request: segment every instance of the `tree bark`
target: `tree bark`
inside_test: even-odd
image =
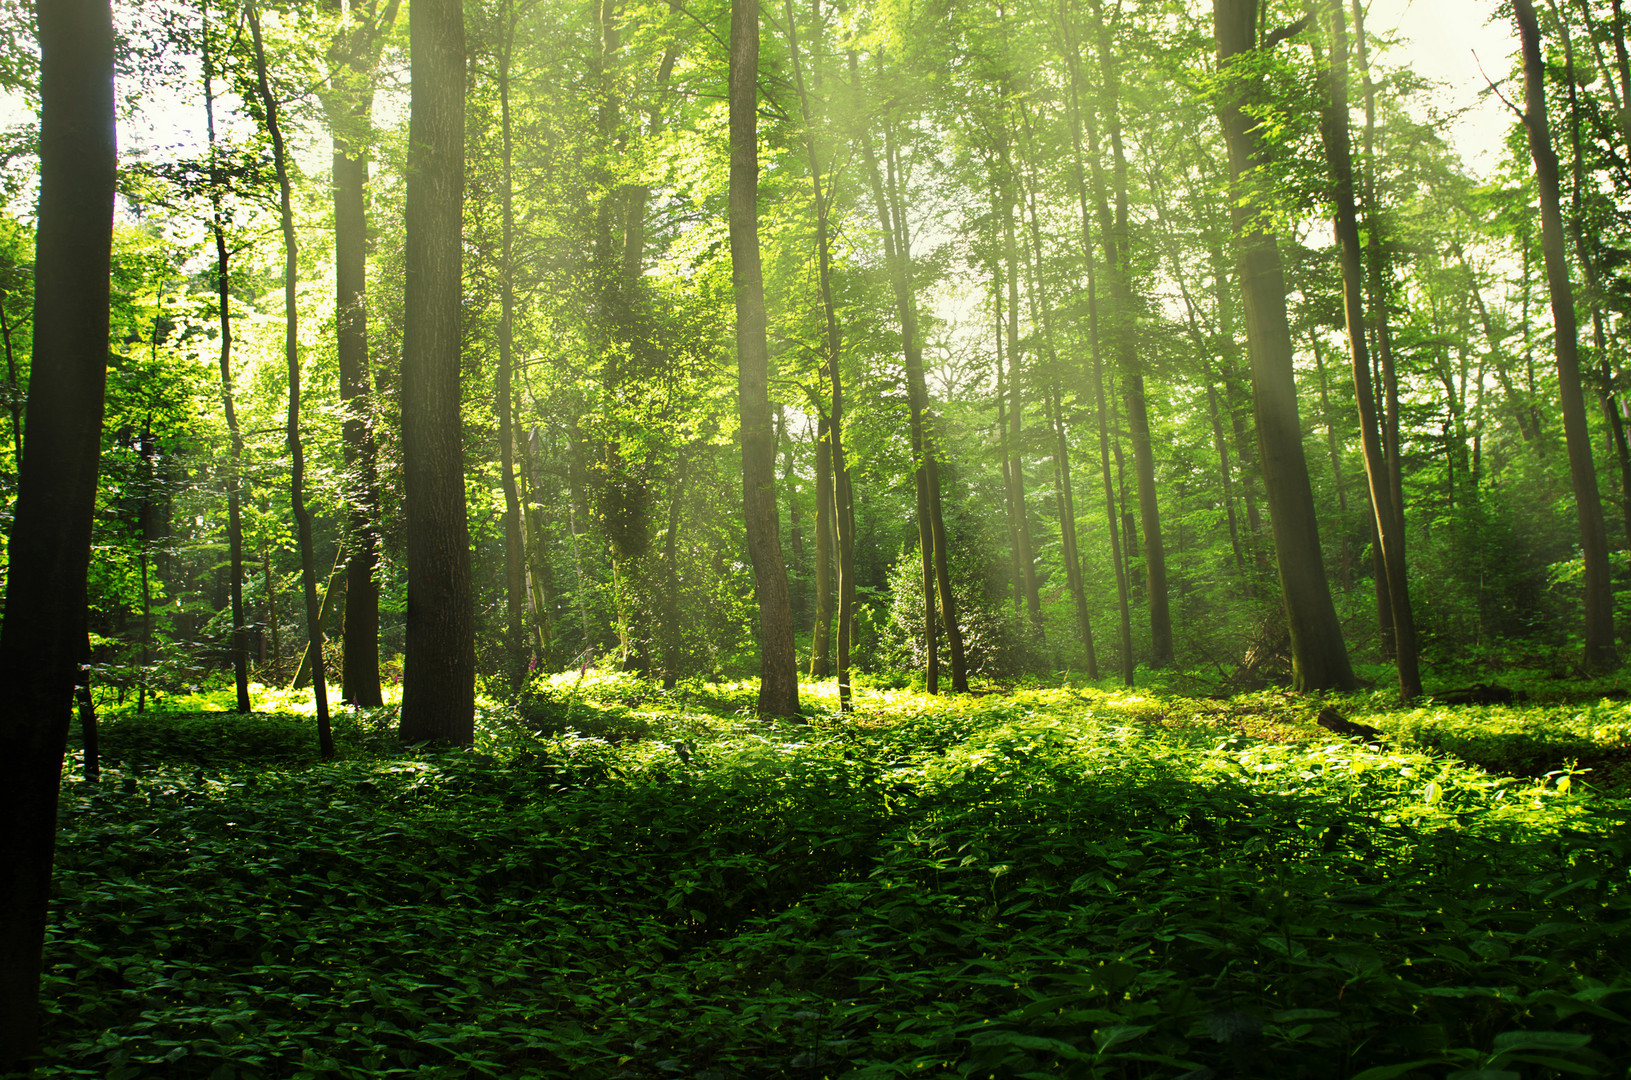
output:
[[[1026,607],[1032,626],[1041,632],[1042,616],[1034,553],[1025,498],[1023,435],[1023,396],[1021,376],[1021,349],[1018,341],[1020,254],[1013,212],[1015,200],[1011,190],[1017,182],[1006,132],[998,138],[1001,167],[1002,211],[1005,252],[1008,271],[1006,278],[1008,298],[1007,342],[1008,356],[1008,444],[1011,461],[1009,478],[1014,517],[1014,535]]]
[[[1358,409],[1365,470],[1387,581],[1396,648],[1396,662],[1401,696],[1406,703],[1422,693],[1416,638],[1403,548],[1404,522],[1402,505],[1398,503],[1382,447],[1365,332],[1365,271],[1357,221],[1348,119],[1348,82],[1346,22],[1340,0],[1311,0],[1324,6],[1330,34],[1329,97],[1321,102],[1323,144],[1333,183],[1333,222],[1343,285],[1343,308]]]
[[[402,437],[408,588],[401,736],[406,743],[434,741],[468,747],[474,740],[474,605],[464,487],[460,381],[461,228],[464,169],[464,26],[461,0],[417,0],[410,23],[412,81],[405,220],[405,316],[402,367]]]
[[[1083,133],[1086,127],[1094,175],[1098,176],[1100,150],[1096,121],[1090,105],[1083,101],[1079,50],[1075,40],[1068,0],[1061,0],[1060,14],[1065,31],[1066,57],[1069,69],[1070,122],[1073,152],[1074,180],[1078,204],[1082,251],[1087,275],[1087,300],[1093,389],[1096,409],[1103,494],[1117,590],[1119,617],[1119,664],[1124,685],[1133,686],[1135,674],[1131,629],[1130,592],[1126,573],[1111,476],[1107,400],[1104,384],[1096,279],[1095,247],[1092,236],[1088,186],[1088,169],[1084,154]]]
[[[513,0],[505,0],[498,75],[501,128],[501,246],[499,271],[501,311],[498,333],[499,357],[494,387],[500,451],[500,479],[505,502],[504,512],[506,609],[511,694],[519,694],[524,689],[529,665],[523,659],[525,648],[524,614],[527,598],[521,505],[516,478],[514,455],[516,440],[514,416],[513,369],[514,278],[513,131],[511,100],[511,72],[515,32]]]
[[[1127,164],[1121,129],[1119,63],[1100,0],[1089,0],[1095,17],[1106,112],[1106,133],[1110,144],[1115,205],[1114,223],[1106,229],[1106,265],[1111,291],[1112,327],[1133,445],[1152,639],[1151,666],[1160,667],[1173,663],[1174,655],[1164,545],[1155,480],[1153,451],[1143,373],[1137,354],[1130,261]]]
[[[343,411],[342,436],[348,480],[347,518],[350,537],[346,577],[341,682],[342,699],[363,708],[383,705],[378,653],[379,589],[374,577],[380,542],[377,448],[373,428],[373,390],[367,334],[366,274],[368,153],[373,92],[371,82],[384,34],[399,9],[397,0],[390,0],[377,22],[370,18],[356,23],[356,4],[330,51],[337,78],[324,98],[333,129],[332,173],[335,225],[336,341]],[[342,0],[328,0],[333,10],[339,10]]]
[[[1253,120],[1243,110],[1253,86],[1242,77],[1237,59],[1257,52],[1258,6],[1256,0],[1213,0],[1219,66],[1227,81],[1217,101],[1229,154],[1232,212],[1237,234],[1237,265],[1244,301],[1258,443],[1268,498],[1283,600],[1291,642],[1294,686],[1297,690],[1350,689],[1356,684],[1322,564],[1316,513],[1303,450],[1293,370],[1293,351],[1285,307],[1286,290],[1276,236],[1263,228],[1261,212],[1267,195],[1254,189],[1255,173],[1267,153]]]
[[[1530,0],[1512,0],[1521,41],[1525,78],[1525,127],[1536,174],[1536,185],[1541,214],[1542,249],[1554,323],[1554,340],[1561,406],[1584,565],[1585,648],[1583,662],[1589,671],[1609,670],[1616,664],[1608,546],[1584,402],[1578,353],[1578,330],[1567,260],[1567,241],[1561,213],[1559,167],[1551,141],[1545,94],[1545,71],[1540,48],[1540,33]]]
[[[797,669],[788,581],[780,544],[774,472],[775,444],[768,390],[769,364],[765,302],[758,232],[757,84],[759,61],[759,21],[757,0],[731,0],[729,99],[730,167],[728,201],[732,279],[735,301],[744,511],[748,546],[755,577],[760,629],[761,684],[757,703],[759,715],[796,717],[799,712]]]
[[[784,4],[788,26],[789,49],[805,132],[805,144],[817,222],[818,277],[825,323],[825,365],[829,388],[830,413],[820,419],[817,453],[817,614],[811,674],[821,676],[828,674],[830,633],[833,614],[831,578],[835,518],[837,526],[837,568],[842,646],[839,657],[840,705],[845,709],[849,702],[849,640],[845,620],[852,618],[853,588],[853,537],[845,542],[849,479],[843,444],[843,388],[840,362],[841,344],[836,303],[832,287],[828,193],[823,182],[810,95],[806,90],[791,0]],[[819,56],[812,58],[819,77]],[[850,602],[844,600],[846,585],[849,590]]]
[[[37,1048],[41,966],[57,823],[58,793],[72,701],[86,645],[86,582],[97,481],[109,328],[109,276],[115,165],[112,17],[107,0],[53,0],[37,8],[41,71],[40,190],[36,249],[33,354],[27,405],[26,450],[20,468],[6,584],[6,617],[0,632],[0,821],[6,822],[0,840],[0,994],[0,1073],[20,1069]]]
[[[216,250],[216,280],[220,344],[219,363],[223,412],[229,435],[228,496],[229,595],[232,624],[231,648],[237,712],[247,714],[253,710],[249,690],[248,632],[244,620],[243,589],[242,500],[243,477],[242,464],[243,440],[235,409],[232,358],[233,333],[230,284],[230,255],[226,235],[224,207],[225,179],[219,162],[214,114],[214,56],[208,19],[208,0],[202,4],[202,58],[211,201],[211,230]]]
[[[301,381],[297,293],[298,279],[298,244],[292,206],[292,187],[279,116],[278,101],[271,88],[256,1],[250,0],[247,9],[254,51],[257,90],[262,103],[279,189],[279,210],[284,242],[285,357],[288,375],[288,401],[286,440],[291,457],[291,501],[301,559],[320,753],[326,761],[335,755],[328,708],[323,653],[323,627],[316,575],[312,521],[304,492],[305,472],[303,444],[300,429]]]

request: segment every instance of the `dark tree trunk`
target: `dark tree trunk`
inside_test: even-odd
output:
[[[342,435],[347,473],[349,551],[346,573],[341,682],[342,699],[360,707],[377,707],[383,703],[378,654],[379,590],[373,574],[378,560],[380,535],[377,448],[372,423],[375,414],[367,334],[366,274],[368,153],[372,102],[372,75],[387,25],[394,21],[398,0],[390,0],[376,23],[371,17],[359,21],[356,2],[330,53],[338,77],[323,99],[334,131],[332,169],[335,229],[336,341],[343,411]],[[338,11],[343,0],[329,0],[330,7]]]
[[[211,200],[211,229],[216,249],[216,280],[220,343],[219,366],[223,411],[228,431],[230,460],[227,471],[229,575],[229,592],[232,623],[231,645],[237,712],[246,714],[252,711],[249,684],[248,634],[244,619],[243,588],[242,503],[243,474],[241,465],[243,442],[234,404],[234,385],[231,367],[233,342],[230,283],[230,255],[226,237],[224,206],[225,179],[219,163],[214,115],[214,59],[206,1],[203,5],[202,57]]]
[[[1401,697],[1407,702],[1421,694],[1416,636],[1409,596],[1407,569],[1404,558],[1404,519],[1382,447],[1365,332],[1365,272],[1356,212],[1348,119],[1348,77],[1346,20],[1339,0],[1313,0],[1326,5],[1325,14],[1330,33],[1329,99],[1322,101],[1322,136],[1333,185],[1335,235],[1339,249],[1345,322],[1355,387],[1366,476],[1388,588],[1396,651],[1396,661]]]
[[[402,438],[408,589],[401,736],[406,743],[438,742],[467,747],[474,740],[474,605],[464,487],[460,381],[464,84],[465,56],[461,0],[417,0],[410,23],[412,77],[410,135],[405,214],[405,316],[402,367]]]
[[[799,712],[797,667],[787,575],[780,545],[774,470],[775,444],[768,390],[769,364],[765,303],[758,233],[757,85],[759,62],[758,4],[752,0],[731,0],[729,103],[730,168],[728,208],[733,287],[735,296],[745,524],[759,607],[761,679],[757,710],[761,715],[795,717]]]
[[[1609,670],[1616,662],[1608,547],[1581,381],[1573,290],[1567,263],[1567,241],[1561,213],[1559,167],[1551,141],[1545,94],[1545,72],[1535,14],[1530,0],[1512,0],[1521,39],[1525,74],[1525,127],[1534,164],[1541,215],[1542,246],[1554,324],[1554,339],[1561,406],[1584,565],[1585,619],[1585,667],[1593,671]]]
[[[92,651],[88,632],[84,644],[84,659],[78,684],[74,690],[81,733],[83,775],[89,783],[98,783],[100,778],[99,733],[97,710],[90,682],[90,671]]]
[[[323,629],[317,581],[311,515],[304,496],[305,471],[303,446],[300,429],[301,379],[299,352],[297,291],[298,281],[298,245],[292,207],[292,192],[286,152],[280,124],[278,102],[271,88],[256,2],[252,0],[247,7],[253,42],[258,92],[261,98],[279,187],[279,208],[284,242],[285,356],[288,374],[288,404],[286,438],[291,457],[291,499],[301,560],[320,751],[325,760],[333,758],[334,746],[328,709],[323,654]]]
[[[72,702],[86,646],[86,582],[97,481],[109,328],[109,274],[115,163],[112,18],[107,0],[54,0],[37,6],[41,72],[40,190],[35,266],[35,313],[25,446],[9,543],[5,619],[0,631],[0,773],[0,862],[6,869],[0,876],[0,1073],[20,1069],[37,1048],[41,965],[57,823],[58,793]]]
[[[1315,509],[1303,449],[1293,371],[1293,351],[1285,307],[1286,290],[1276,236],[1264,230],[1259,212],[1267,194],[1254,189],[1254,173],[1266,153],[1255,123],[1243,109],[1255,86],[1242,76],[1237,59],[1257,52],[1258,6],[1256,0],[1213,0],[1220,69],[1227,80],[1218,101],[1230,161],[1232,210],[1237,232],[1238,274],[1244,298],[1259,446],[1292,651],[1294,685],[1298,690],[1351,689],[1356,683],[1323,568]]]

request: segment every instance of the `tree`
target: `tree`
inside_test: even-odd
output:
[[[1365,277],[1355,201],[1350,137],[1348,130],[1348,85],[1346,18],[1339,0],[1314,0],[1323,5],[1330,34],[1329,97],[1321,102],[1323,140],[1333,188],[1333,226],[1339,249],[1344,317],[1359,416],[1365,467],[1378,542],[1386,574],[1401,697],[1408,701],[1421,693],[1414,619],[1410,603],[1407,568],[1404,557],[1404,518],[1382,445],[1365,330]]]
[[[1259,451],[1268,499],[1284,607],[1291,642],[1294,686],[1299,690],[1350,689],[1356,684],[1322,564],[1316,513],[1304,455],[1293,371],[1293,349],[1286,313],[1286,288],[1277,238],[1265,220],[1272,211],[1271,196],[1259,187],[1267,151],[1261,131],[1247,111],[1267,50],[1258,42],[1258,0],[1214,0],[1214,22],[1221,80],[1218,108],[1228,149],[1238,277],[1244,301]]]
[[[1616,664],[1608,545],[1583,395],[1578,350],[1578,329],[1567,257],[1567,240],[1561,212],[1559,165],[1551,140],[1546,101],[1545,70],[1540,49],[1540,32],[1530,0],[1513,0],[1513,10],[1521,39],[1525,84],[1523,123],[1535,169],[1536,190],[1541,212],[1541,242],[1554,325],[1554,345],[1559,391],[1584,570],[1585,636],[1584,664],[1590,670],[1607,670]]]
[[[279,190],[279,214],[284,240],[285,355],[288,374],[288,400],[286,439],[291,458],[291,501],[300,552],[320,749],[324,760],[334,757],[334,746],[328,709],[323,654],[323,619],[317,584],[311,512],[306,502],[304,448],[300,426],[301,386],[297,292],[299,263],[297,233],[294,220],[292,184],[280,121],[278,99],[272,91],[256,0],[251,0],[246,9],[252,34],[257,88],[270,141]]]
[[[757,0],[732,0],[731,11],[729,86],[729,230],[733,289],[735,298],[740,434],[742,449],[744,506],[748,548],[754,572],[759,613],[761,682],[757,709],[762,716],[796,716],[798,712],[797,669],[789,588],[780,544],[775,485],[775,440],[768,394],[769,358],[758,221],[757,83],[759,64],[759,25]]]
[[[395,20],[399,0],[388,0],[382,13],[374,0],[364,9],[355,1],[327,0],[329,8],[344,15],[328,54],[334,77],[322,97],[333,135],[332,184],[333,188],[337,355],[345,414],[342,428],[349,489],[348,553],[346,562],[341,687],[344,700],[367,708],[383,704],[378,656],[379,590],[373,573],[379,556],[379,499],[368,339],[366,254],[368,225],[366,203],[374,68],[387,30]]]
[[[20,471],[18,500],[10,538],[5,617],[0,642],[0,820],[5,822],[0,883],[0,1072],[19,1068],[37,1046],[39,984],[56,827],[58,790],[73,697],[86,644],[86,581],[97,480],[109,329],[109,282],[115,166],[112,16],[107,0],[55,0],[38,5],[41,81],[40,196],[36,256],[33,358],[27,404],[27,445]]]
[[[231,309],[230,260],[224,205],[226,183],[217,140],[214,90],[215,58],[208,17],[208,0],[200,4],[203,24],[201,37],[211,213],[211,232],[216,248],[216,278],[220,345],[219,364],[223,413],[228,429],[230,457],[228,489],[229,594],[232,623],[232,652],[237,710],[242,713],[250,713],[248,647],[243,598],[242,462],[244,445],[234,403],[232,367],[233,326]]]
[[[467,746],[474,741],[474,606],[465,497],[460,397],[462,200],[464,173],[464,34],[462,0],[419,0],[410,22],[411,92],[406,214],[405,314],[402,371],[402,433],[408,586],[401,737],[408,742],[434,741]]]

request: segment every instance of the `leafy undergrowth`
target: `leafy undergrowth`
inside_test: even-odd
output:
[[[1631,1052],[1627,804],[1564,770],[1538,779],[1499,774],[1404,745],[1493,728],[1484,711],[1364,714],[1357,698],[1344,711],[1393,735],[1378,746],[1330,738],[1309,723],[1319,703],[1279,694],[1227,703],[1086,690],[1023,691],[947,700],[887,689],[861,693],[856,716],[777,726],[753,721],[748,687],[689,687],[661,694],[621,680],[545,685],[519,714],[487,709],[477,752],[402,754],[380,736],[389,713],[342,716],[342,760],[310,763],[310,724],[273,717],[126,717],[108,725],[103,782],[65,781],[56,914],[48,949],[46,1077],[211,1077],[541,1076],[667,1078],[971,1076],[1436,1078],[1624,1077]],[[1614,719],[1598,714],[1581,738],[1612,740]],[[830,685],[807,690],[817,708],[834,708]]]

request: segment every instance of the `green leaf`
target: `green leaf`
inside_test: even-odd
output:
[[[1569,1032],[1543,1031],[1508,1031],[1495,1036],[1492,1046],[1497,1054],[1526,1049],[1564,1051],[1581,1049],[1591,1042],[1591,1035]]]
[[[1094,1040],[1100,1054],[1111,1047],[1133,1040],[1152,1030],[1149,1026],[1118,1025],[1100,1029],[1094,1033]]]
[[[1367,1069],[1352,1077],[1351,1080],[1393,1080],[1410,1072],[1435,1063],[1434,1061],[1424,1059],[1401,1064],[1375,1067]]]

